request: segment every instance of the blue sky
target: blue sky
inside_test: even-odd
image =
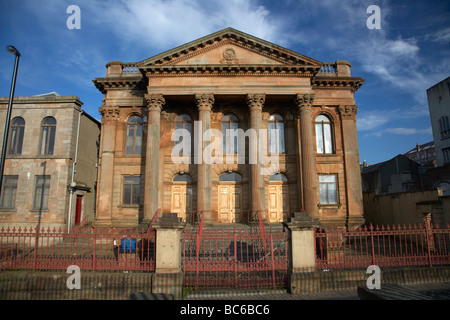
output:
[[[231,27],[282,46],[317,60],[327,62],[346,60],[352,64],[352,75],[365,78],[365,84],[354,94],[359,108],[357,117],[360,159],[372,164],[384,161],[413,148],[417,142],[421,144],[433,140],[426,94],[426,89],[450,76],[450,1],[422,1],[282,0],[276,1],[260,0],[114,0],[108,1],[78,0],[0,0],[0,48],[0,64],[2,68],[0,75],[0,96],[9,96],[14,61],[14,57],[5,50],[6,45],[14,45],[22,54],[20,62],[15,96],[35,95],[55,91],[61,95],[77,95],[84,104],[83,109],[100,121],[98,110],[103,98],[91,80],[105,75],[108,61],[137,62],[227,27]],[[380,7],[381,29],[368,29],[366,23],[371,14],[366,11],[371,4]],[[71,14],[66,12],[69,5],[77,5],[81,12],[80,29],[68,29],[66,23]]]

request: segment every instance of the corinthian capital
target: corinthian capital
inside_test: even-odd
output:
[[[355,105],[340,105],[338,108],[341,118],[342,119],[356,119],[356,115],[358,110],[358,107]]]
[[[195,96],[195,100],[199,111],[211,111],[213,105],[215,100],[214,99],[214,95],[212,94],[196,94]]]
[[[100,109],[99,107],[99,111],[102,116],[102,118],[109,119],[114,119],[118,118],[119,114],[119,107],[113,106],[109,106],[103,105]]]
[[[304,109],[310,109],[313,103],[315,96],[314,94],[297,94],[295,101],[300,111]]]
[[[250,111],[255,110],[263,111],[262,110],[263,106],[265,102],[265,94],[248,94],[247,97],[247,103],[250,109]]]
[[[147,104],[148,110],[151,111],[161,111],[162,107],[164,106],[165,102],[164,96],[161,94],[149,94],[151,95],[146,95],[145,97]]]

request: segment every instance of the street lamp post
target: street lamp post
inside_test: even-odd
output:
[[[0,196],[2,190],[3,176],[5,161],[6,152],[8,137],[10,121],[11,115],[12,103],[14,95],[19,59],[21,55],[19,51],[15,47],[11,46],[6,46],[7,51],[14,55],[15,55],[15,62],[12,81],[9,100],[6,119],[3,139],[3,143],[1,159],[0,168]]]

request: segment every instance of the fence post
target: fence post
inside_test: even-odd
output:
[[[237,272],[238,274],[237,265],[237,236],[236,231],[237,233],[236,227],[234,227],[234,259],[235,277],[235,288],[237,288]]]
[[[372,265],[375,265],[376,264],[375,261],[374,243],[374,240],[373,235],[374,237],[373,230],[373,226],[371,222],[370,226],[371,236],[372,257]]]
[[[424,220],[427,243],[428,257],[429,262],[429,266],[432,267],[431,250],[431,246],[433,243],[431,242],[435,240],[433,238],[432,240],[433,234],[433,233],[431,221],[431,214],[428,214],[425,218]]]
[[[178,217],[176,213],[164,213],[152,226],[156,231],[156,265],[155,272],[152,277],[152,293],[161,293],[172,294],[176,300],[182,298],[183,277],[181,255],[182,245],[181,247],[182,235],[182,231],[187,223],[181,221]]]
[[[315,281],[317,280],[314,273],[315,269],[315,259],[316,255],[315,248],[315,240],[314,231],[319,225],[318,220],[311,218],[305,211],[293,213],[294,215],[288,222],[284,223],[289,232],[289,251],[290,260],[288,272],[289,282],[289,286],[291,294],[308,293],[314,292],[316,288]],[[313,286],[305,286],[304,281],[308,279],[313,282]]]

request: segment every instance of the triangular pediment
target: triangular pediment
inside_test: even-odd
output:
[[[199,65],[277,65],[303,66],[320,67],[322,63],[290,50],[231,28],[228,28],[202,38],[193,41],[140,62],[138,67],[142,68],[154,66]]]

